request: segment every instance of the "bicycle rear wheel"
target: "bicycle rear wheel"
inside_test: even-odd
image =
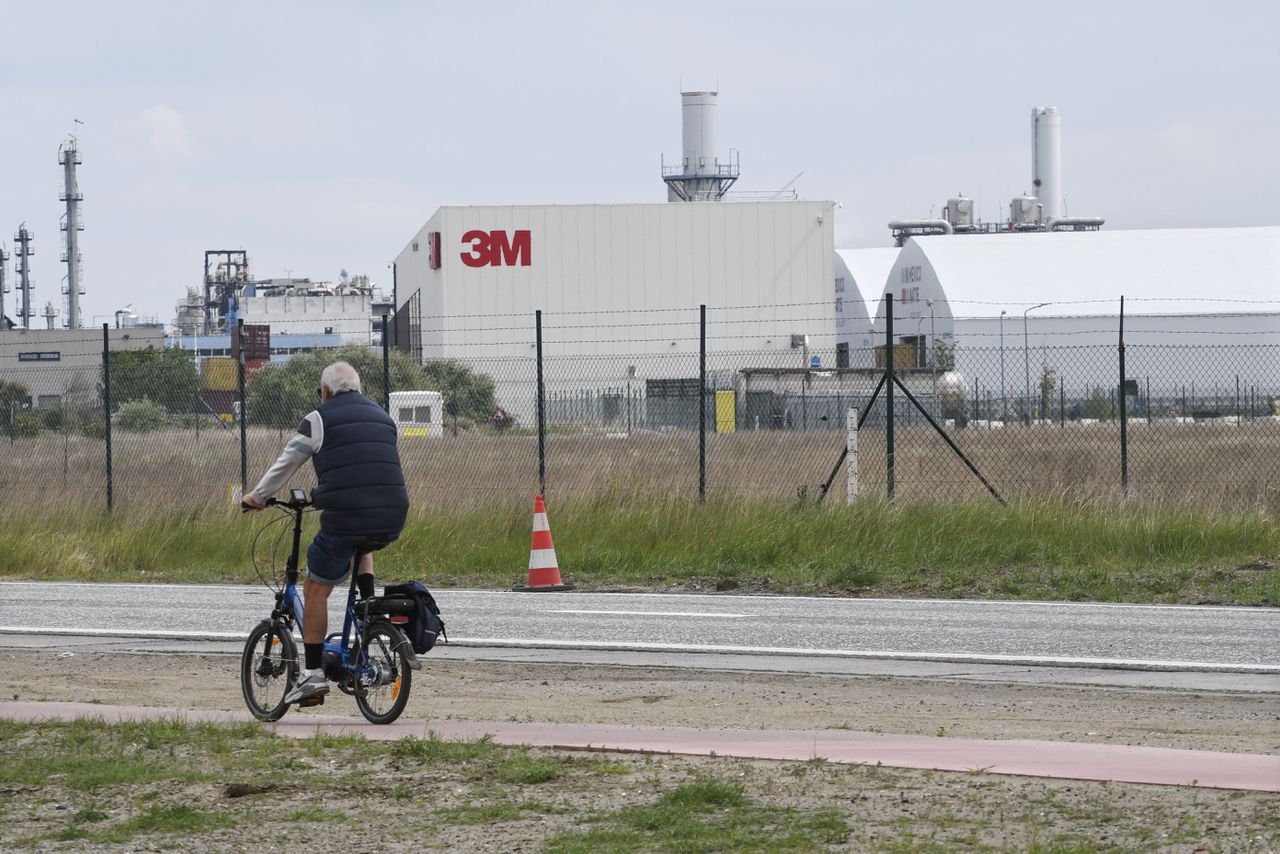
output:
[[[255,718],[268,722],[278,720],[287,712],[288,705],[283,698],[298,676],[298,663],[296,646],[289,628],[283,624],[265,620],[252,630],[246,642],[242,656],[241,669],[242,690],[246,704]]]
[[[384,620],[375,620],[366,626],[362,639],[360,661],[355,681],[355,697],[358,708],[367,720],[376,724],[389,724],[399,717],[408,702],[412,674],[405,651],[408,641],[398,628]]]

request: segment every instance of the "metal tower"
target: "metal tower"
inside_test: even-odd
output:
[[[0,319],[4,316],[5,308],[4,304],[6,301],[5,297],[11,290],[7,280],[7,265],[11,255],[0,245]]]
[[[243,250],[209,250],[204,253],[204,335],[226,334],[234,324],[238,309],[238,300],[245,286],[251,282],[247,253]]]
[[[80,299],[84,292],[81,276],[81,256],[79,250],[79,234],[84,228],[80,215],[80,204],[84,197],[78,190],[75,167],[81,164],[76,138],[73,134],[59,150],[59,161],[64,171],[64,191],[58,198],[66,203],[66,210],[61,225],[64,236],[64,249],[61,260],[67,264],[66,284],[64,290],[67,305],[66,326],[70,329],[81,328]]]
[[[31,321],[34,316],[31,297],[33,287],[31,283],[29,258],[35,253],[30,244],[35,237],[22,222],[15,236],[16,247],[15,252],[19,294],[18,309],[18,323],[25,328],[31,328]]]

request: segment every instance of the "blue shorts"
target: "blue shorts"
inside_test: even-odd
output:
[[[336,535],[320,531],[309,546],[307,552],[307,576],[313,581],[332,586],[342,583],[351,571],[352,562],[358,548],[371,552],[381,549],[395,540],[397,536],[383,537],[374,539]]]

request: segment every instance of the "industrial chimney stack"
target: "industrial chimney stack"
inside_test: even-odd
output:
[[[668,201],[720,201],[739,175],[737,159],[731,156],[729,162],[720,164],[717,154],[717,92],[709,91],[681,92],[682,104],[682,164],[668,168],[663,162],[662,176],[668,187]]]

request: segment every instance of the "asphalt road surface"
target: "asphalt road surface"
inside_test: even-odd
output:
[[[436,592],[452,643],[463,647],[548,650],[579,651],[628,651],[659,659],[687,654],[954,663],[1245,674],[1280,678],[1280,609],[1264,608],[926,600],[857,599],[685,594],[545,593],[443,590]],[[272,596],[265,588],[217,585],[164,585],[4,582],[0,583],[0,632],[8,635],[100,637],[235,641],[271,610]],[[340,628],[340,609],[345,599],[340,589],[331,600],[331,629]]]

